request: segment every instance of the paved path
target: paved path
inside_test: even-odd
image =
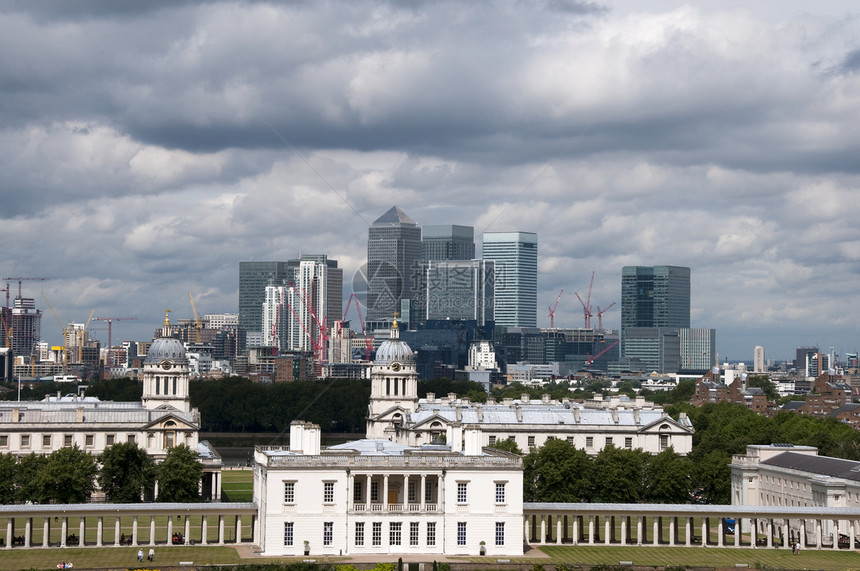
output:
[[[367,554],[369,555],[335,556],[329,558],[329,562],[334,564],[357,563],[395,563],[401,558],[404,563],[436,562],[463,562],[467,557],[449,557],[438,554]],[[247,545],[239,545],[234,547],[241,559],[257,558],[262,559],[286,559],[283,557],[262,557],[255,546]],[[550,558],[536,547],[527,546],[526,552],[521,556],[531,558]],[[325,556],[312,556],[297,558],[295,559],[312,559],[319,563],[326,562]],[[495,563],[499,559],[509,559],[510,557],[489,556],[485,558],[487,563]]]

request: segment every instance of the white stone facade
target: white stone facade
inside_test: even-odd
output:
[[[258,448],[255,452],[254,499],[260,510],[260,546],[264,556],[391,554],[422,554],[515,556],[523,553],[522,459],[504,452],[480,448],[478,430],[467,429],[465,450],[444,446],[411,447],[379,439],[366,439],[320,450],[319,427],[296,421],[291,426],[290,449]]]

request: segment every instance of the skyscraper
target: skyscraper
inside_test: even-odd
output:
[[[622,271],[622,304],[621,311],[622,345],[625,330],[630,327],[657,327],[690,328],[690,268],[674,266],[625,266]]]
[[[537,321],[537,251],[538,247],[537,234],[526,232],[488,232],[483,234],[482,259],[495,262],[495,274],[494,315],[496,325],[516,327],[536,327]]]
[[[263,304],[266,298],[266,287],[270,285],[278,286],[286,284],[292,277],[291,266],[290,262],[262,261],[255,262],[239,262],[239,328],[246,332],[261,332],[263,328]]]
[[[426,319],[475,320],[481,327],[488,321],[493,321],[494,303],[493,299],[494,289],[494,262],[485,260],[457,260],[452,261],[427,261],[426,279],[427,287]]]
[[[474,228],[470,226],[448,225],[425,225],[422,229],[422,261],[473,260],[475,255]]]
[[[754,351],[754,366],[753,368],[754,372],[766,372],[765,351],[764,346],[755,346]]]
[[[421,255],[421,228],[399,208],[394,206],[376,220],[369,229],[367,251],[367,321],[391,320],[395,312],[400,313],[404,321],[409,321],[409,311],[412,299],[416,296],[416,276],[421,271],[418,262]]]

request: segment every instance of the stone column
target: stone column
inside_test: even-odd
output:
[[[579,541],[579,516],[573,516],[572,529],[573,529],[572,534],[572,544],[577,545]]]
[[[525,531],[525,539],[527,543],[531,542],[530,530],[531,532],[531,517],[525,517],[524,519]]]
[[[799,543],[801,548],[804,549],[806,548],[806,520],[801,518],[800,523],[800,534]]]
[[[43,521],[43,540],[42,547],[50,547],[50,517],[46,516]]]
[[[717,547],[724,547],[725,531],[725,518],[721,517],[717,521],[718,526],[717,533]]]
[[[14,529],[14,518],[11,517],[7,519],[7,527],[6,536],[5,549],[10,549],[12,545]]]
[[[621,526],[621,542],[620,540],[621,545],[627,545],[627,517],[622,517]]]
[[[769,518],[766,525],[767,541],[766,545],[770,548],[773,547],[772,537],[773,525],[773,521]]]
[[[685,517],[685,546],[689,547],[691,544],[691,517]]]
[[[242,541],[242,516],[237,514],[236,518],[235,533],[235,543],[240,544]]]
[[[594,519],[595,515],[589,515],[588,544],[593,546],[594,542],[594,530],[595,524]]]
[[[154,545],[155,543],[155,516],[153,515],[151,516],[150,517],[150,528],[149,545]]]
[[[538,544],[542,544],[546,543],[546,537],[547,527],[546,514],[541,514],[540,519],[540,535],[538,539]]]
[[[172,515],[168,515],[167,520],[167,544],[172,546],[173,542],[173,520]]]
[[[642,545],[643,541],[644,521],[644,516],[637,516],[637,545]]]
[[[365,511],[368,512],[370,511],[371,498],[370,498],[372,486],[372,475],[366,475],[365,480],[364,489]]]
[[[832,536],[833,536],[832,549],[838,549],[839,527],[839,521],[834,519],[833,524],[834,524]]]
[[[96,547],[103,547],[104,516],[98,516],[97,521],[97,528]]]
[[[420,485],[419,496],[420,510],[423,514],[426,508],[426,476],[423,472],[420,477]]]
[[[32,517],[26,517],[25,520],[24,545],[25,549],[30,547],[30,542],[32,534]]]
[[[201,543],[206,546],[208,543],[207,515],[203,513],[201,524]]]
[[[121,528],[121,520],[120,516],[116,516],[115,524],[114,545],[116,546],[120,546]]]
[[[382,500],[383,506],[383,511],[387,512],[389,508],[388,503],[388,480],[389,476],[387,473],[383,475],[383,496]]]
[[[815,529],[816,545],[816,549],[822,549],[822,527],[820,518],[815,518]]]
[[[224,544],[224,518],[223,514],[218,514],[218,544],[220,545]]]
[[[66,547],[67,543],[68,529],[68,517],[63,516],[62,520],[61,529],[61,547]]]
[[[677,517],[670,517],[669,540],[669,544],[672,546],[676,545],[676,533]]]
[[[562,529],[563,515],[558,515],[556,523],[556,543],[561,546],[562,542],[563,533],[562,535]]]
[[[855,549],[855,520],[849,520],[849,549]]]
[[[709,542],[709,536],[710,522],[708,517],[702,517],[701,538],[701,543],[702,547],[707,547]]]
[[[659,527],[661,519],[659,516],[654,516],[652,524],[653,526],[653,534],[652,541],[653,545],[659,545]]]
[[[404,506],[404,510],[408,512],[409,508],[409,474],[404,474],[403,495],[403,499],[402,503]]]
[[[735,515],[734,539],[734,543],[735,547],[740,547],[741,529],[742,521],[740,517],[736,516]]]
[[[184,544],[188,544],[190,540],[189,535],[190,537],[190,517],[187,513],[184,518]]]

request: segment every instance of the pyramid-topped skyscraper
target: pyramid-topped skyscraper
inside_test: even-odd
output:
[[[376,321],[390,319],[398,312],[408,324],[411,301],[418,293],[415,286],[421,252],[421,230],[415,221],[396,205],[375,220],[369,229],[367,259],[367,321]]]

